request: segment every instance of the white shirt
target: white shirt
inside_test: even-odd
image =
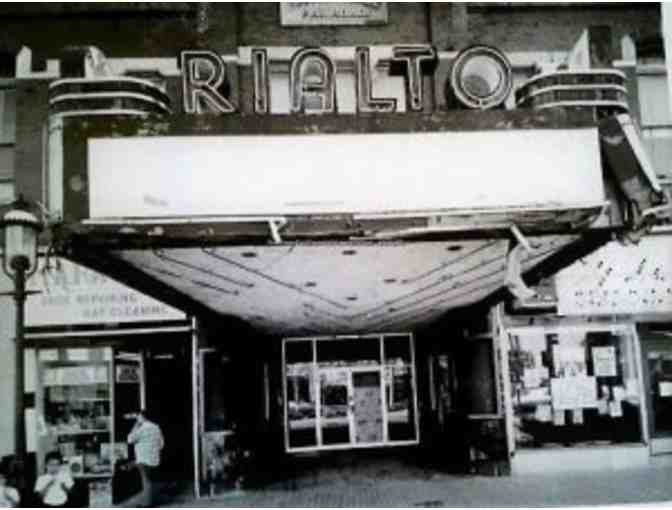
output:
[[[68,469],[63,469],[56,474],[56,475],[44,474],[37,479],[35,486],[35,492],[41,493],[53,478],[55,481],[46,492],[42,499],[43,503],[51,505],[61,505],[67,502],[68,497],[66,491],[64,491],[61,485],[62,484],[69,490],[74,486],[74,482]]]
[[[0,508],[11,508],[19,505],[20,498],[19,493],[14,487],[5,486],[0,488]]]
[[[136,463],[154,467],[160,465],[160,454],[164,444],[164,440],[163,435],[159,427],[154,423],[145,420],[140,426],[136,428],[129,434],[127,442],[134,445],[135,458]]]

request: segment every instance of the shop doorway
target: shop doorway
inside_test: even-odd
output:
[[[651,451],[652,455],[672,453],[672,348],[669,337],[659,333],[644,330],[641,335],[642,355],[644,384],[647,395],[647,413]]]
[[[285,444],[287,452],[415,444],[419,442],[418,431],[417,397],[412,336],[407,334],[371,335],[360,337],[343,337],[287,339],[283,342],[283,352],[285,416]]]
[[[190,347],[186,341],[170,345],[162,345],[161,348],[152,347],[144,351],[146,378],[146,409],[149,415],[162,429],[165,441],[159,476],[166,486],[167,492],[172,486],[177,491],[193,483],[194,473],[194,464],[192,443],[193,425],[191,368],[192,364]]]

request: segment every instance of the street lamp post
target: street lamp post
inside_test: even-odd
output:
[[[15,356],[15,416],[14,431],[15,453],[15,468],[23,483],[25,473],[26,443],[24,405],[24,310],[27,293],[26,288],[26,281],[34,273],[37,268],[38,235],[42,229],[42,222],[30,211],[29,204],[20,196],[2,218],[0,226],[5,232],[2,238],[3,258],[3,270],[12,280],[14,284],[14,290],[13,295],[16,307],[15,338],[14,344]]]

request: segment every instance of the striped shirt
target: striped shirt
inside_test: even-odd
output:
[[[134,445],[135,459],[137,463],[155,467],[160,464],[160,456],[164,443],[163,435],[158,425],[149,421],[144,421],[140,426],[136,428],[129,434],[127,443]]]

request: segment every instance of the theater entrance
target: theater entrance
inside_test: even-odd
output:
[[[417,396],[412,335],[407,334],[285,339],[283,343],[284,392],[285,408],[285,445],[288,452],[328,449],[335,449],[416,444],[418,440]]]

